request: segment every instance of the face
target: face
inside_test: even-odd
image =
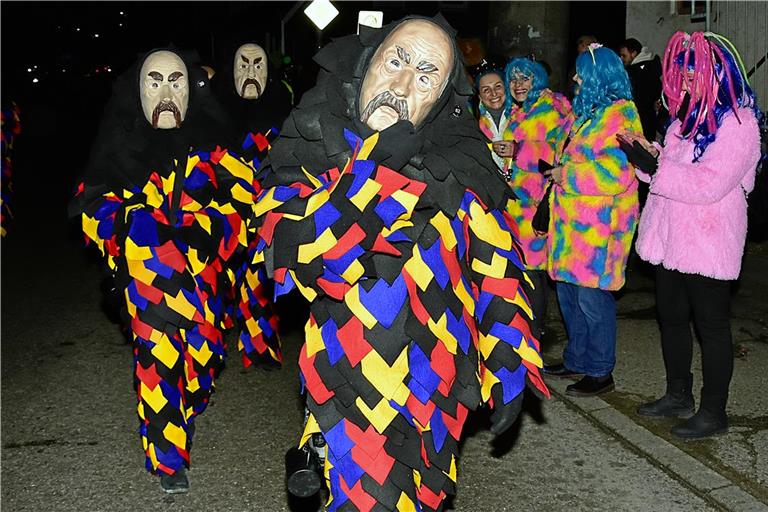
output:
[[[382,130],[394,124],[399,120],[408,120],[416,127],[425,118],[446,87],[451,73],[454,59],[452,42],[444,31],[436,25],[425,20],[412,20],[403,23],[390,33],[376,51],[367,70],[363,81],[359,103],[360,119],[374,130]]]
[[[236,89],[239,95],[246,99],[258,99],[263,93],[267,84],[267,57],[265,51],[259,46],[255,44],[245,44],[236,50],[234,61],[234,81]]]
[[[575,74],[572,78],[572,79],[577,85],[576,90],[575,88],[575,93],[578,94],[582,83],[582,81],[581,77],[577,74]]]
[[[505,100],[505,91],[503,82],[501,76],[495,73],[489,73],[480,78],[478,86],[480,99],[487,109],[497,110],[503,107]]]
[[[157,51],[148,56],[140,69],[140,93],[142,108],[146,119],[157,129],[171,129],[180,127],[187,111],[189,96],[189,79],[186,66],[179,56],[169,51]]]
[[[637,55],[637,52],[632,52],[625,47],[621,47],[619,51],[619,55],[625,67],[630,65],[634,59]]]
[[[509,86],[512,96],[516,102],[522,103],[526,100],[532,87],[533,77],[525,75],[521,73],[511,74]]]

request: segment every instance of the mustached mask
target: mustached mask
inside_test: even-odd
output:
[[[248,43],[239,47],[235,53],[234,62],[234,82],[237,93],[242,97],[246,99],[258,99],[263,93],[267,84],[267,56],[264,50],[256,44]]]
[[[427,116],[449,82],[454,62],[453,43],[447,34],[437,25],[426,20],[415,19],[404,22],[389,34],[374,53],[363,80],[359,102],[360,120],[374,130],[383,130],[402,120],[409,121],[417,127]]]
[[[145,117],[155,129],[170,129],[179,128],[187,113],[189,97],[189,75],[185,64],[177,54],[165,50],[161,50],[148,55],[141,68],[139,77],[141,104]]]

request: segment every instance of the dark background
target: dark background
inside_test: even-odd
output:
[[[85,164],[99,118],[110,93],[111,81],[141,55],[152,49],[172,44],[179,48],[197,50],[203,61],[223,72],[229,72],[231,55],[219,55],[236,43],[250,40],[261,44],[293,85],[297,103],[302,92],[314,83],[317,69],[311,59],[317,49],[331,39],[355,32],[358,10],[384,10],[384,24],[410,14],[433,15],[440,11],[458,31],[460,37],[487,41],[489,18],[489,2],[414,2],[398,1],[334,2],[340,13],[321,34],[302,12],[310,2],[303,2],[286,25],[286,54],[291,64],[286,65],[280,51],[280,21],[297,2],[3,2],[0,6],[2,26],[2,104],[14,101],[21,107],[22,134],[16,144],[14,156],[14,201],[18,210],[19,203],[34,201],[34,210],[51,209],[62,216],[78,174]],[[575,58],[575,39],[582,34],[593,33],[607,45],[615,48],[624,38],[626,3],[622,2],[570,2],[570,40],[563,42]]]

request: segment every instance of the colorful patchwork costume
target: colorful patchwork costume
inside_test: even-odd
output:
[[[136,91],[142,60],[117,80],[83,181],[72,206],[81,214],[85,237],[96,244],[106,257],[118,288],[124,292],[134,346],[136,387],[139,400],[140,429],[148,470],[170,475],[188,466],[195,417],[205,410],[226,354],[223,332],[232,313],[230,301],[233,289],[239,289],[238,316],[248,361],[280,360],[279,343],[260,303],[249,294],[255,283],[234,278],[250,264],[246,249],[253,240],[254,232],[247,224],[258,189],[254,169],[212,142],[215,137],[226,141],[227,127],[209,91],[210,85],[199,67],[188,65],[190,84],[189,112],[179,129],[154,130],[142,115]]]
[[[1,173],[0,182],[1,186],[0,201],[0,236],[5,236],[8,223],[13,216],[10,206],[13,191],[12,186],[12,153],[15,140],[21,132],[20,115],[20,109],[16,103],[11,102],[11,104],[3,108],[0,117],[0,145],[1,152],[0,159]]]
[[[326,510],[377,510],[422,511],[441,510],[444,497],[455,492],[457,446],[467,413],[487,401],[495,407],[494,424],[506,413],[516,417],[526,382],[544,394],[549,394],[538,373],[541,365],[537,341],[530,332],[531,312],[527,296],[531,290],[508,216],[502,211],[508,195],[472,117],[462,108],[471,92],[456,58],[449,85],[421,126],[403,120],[377,133],[357,119],[357,95],[369,60],[379,44],[400,22],[378,30],[361,29],[361,35],[338,39],[324,48],[315,58],[321,68],[316,87],[307,92],[286,122],[265,168],[264,189],[255,207],[262,238],[257,255],[275,279],[277,295],[297,287],[312,305],[299,360],[310,416],[302,441],[321,431],[328,444],[325,473],[331,495]],[[441,17],[429,20],[446,27]]]

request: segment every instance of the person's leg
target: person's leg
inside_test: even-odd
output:
[[[654,417],[689,417],[693,414],[694,406],[692,391],[692,376],[690,371],[692,355],[692,339],[690,329],[690,312],[689,291],[686,286],[686,275],[676,271],[671,271],[658,266],[656,270],[656,307],[661,336],[661,345],[666,374],[666,392],[661,398],[641,405],[637,411],[640,415]]]
[[[530,298],[530,300],[534,315],[534,320],[532,325],[533,335],[540,339],[545,329],[545,324],[549,289],[547,279],[547,273],[543,270],[526,270],[528,275],[535,287]]]
[[[584,368],[586,375],[594,377],[603,377],[611,374],[615,365],[616,337],[616,309],[615,300],[611,292],[594,288],[578,287],[578,305],[584,316],[588,330],[588,341],[586,351],[587,356]]]
[[[568,341],[563,353],[563,363],[566,368],[575,372],[585,373],[589,332],[586,321],[578,303],[578,286],[570,283],[559,281],[556,285],[557,295],[568,337]]]
[[[733,371],[733,353],[730,320],[730,282],[694,275],[686,275],[686,282],[693,311],[694,320],[701,343],[703,383],[699,410],[695,415],[683,424],[673,428],[672,432],[679,437],[692,438],[706,437],[727,431],[728,426],[726,408],[729,386]]]

